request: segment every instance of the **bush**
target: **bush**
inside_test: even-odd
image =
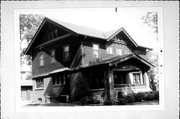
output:
[[[138,102],[142,102],[143,100],[150,101],[155,100],[159,100],[159,92],[157,91],[153,91],[151,92],[143,92],[135,93],[131,93],[127,95],[126,96],[121,93],[123,92],[118,92],[118,96],[117,99],[116,104],[121,105],[125,105],[129,103]]]
[[[85,97],[81,100],[81,104],[84,105],[94,104],[98,104],[101,103],[101,100],[97,98],[89,97],[85,96],[87,97]]]
[[[118,95],[117,98],[119,99],[124,97],[123,93],[120,91],[119,93],[118,91]]]
[[[93,104],[94,102],[93,98],[91,97],[85,97],[81,100],[81,104],[84,105],[89,104]]]
[[[144,98],[145,93],[141,92],[137,93],[133,93],[135,100],[135,102],[142,102],[142,101]]]
[[[159,100],[159,92],[157,91],[153,91],[151,92],[146,92],[144,96],[144,100],[150,101],[153,100]]]
[[[116,102],[117,105],[126,105],[127,103],[125,98],[119,98]]]
[[[135,102],[135,96],[134,98],[133,94],[129,94],[125,96],[125,99],[127,103],[131,103]]]

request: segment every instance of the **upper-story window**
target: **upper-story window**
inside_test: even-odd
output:
[[[55,29],[55,37],[58,37],[58,29]]]
[[[63,48],[63,55],[64,61],[69,61],[70,59],[70,50],[69,45],[64,45]]]
[[[116,54],[118,55],[122,55],[122,50],[119,48],[116,49]]]
[[[55,49],[53,49],[50,51],[51,59],[51,63],[55,63],[55,59],[56,55],[55,53]]]
[[[39,66],[44,66],[44,54],[41,54],[39,58]]]
[[[112,47],[108,47],[107,50],[108,55],[109,54],[113,54],[113,52]]]
[[[51,39],[55,38],[54,37],[54,31],[51,31]]]
[[[98,52],[99,48],[99,45],[97,44],[93,44],[93,53],[97,59],[99,56]]]

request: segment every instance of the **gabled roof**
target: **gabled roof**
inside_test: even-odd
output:
[[[143,64],[143,68],[145,68],[146,66],[147,70],[151,67],[153,67],[155,66],[146,60],[137,55],[133,54],[129,54],[127,55],[116,56],[105,59],[98,61],[95,62],[90,64],[87,66],[85,66],[77,68],[73,69],[75,68],[69,69],[70,68],[57,69],[49,73],[49,75],[59,73],[66,73],[64,72],[68,73],[79,72],[77,71],[85,70],[90,68],[94,68],[98,66],[104,66],[102,65],[110,66],[114,66],[121,63],[125,62],[132,59],[135,60],[136,60],[142,64]],[[137,68],[133,68],[133,64],[131,68],[133,69],[140,70],[136,67]],[[121,68],[124,69],[124,67]]]
[[[113,30],[108,32],[101,31],[99,30],[86,27],[77,25],[54,19],[50,19],[46,17],[45,17],[37,31],[32,39],[32,40],[25,51],[25,54],[28,54],[29,51],[37,36],[43,27],[46,22],[49,22],[56,25],[60,27],[66,31],[67,31],[73,34],[74,35],[82,35],[98,38],[100,39],[109,41],[110,40],[118,34],[118,33],[123,32],[124,32],[129,39],[134,45],[134,46],[143,48],[150,49],[150,48],[139,46],[127,32],[123,27],[121,27],[118,29]]]
[[[110,66],[112,66],[119,63],[126,61],[133,58],[138,60],[142,63],[149,67],[153,67],[155,66],[146,60],[137,55],[133,54],[126,54],[128,55],[124,55],[116,56],[112,57],[98,61],[93,63],[88,66],[85,67],[90,67],[95,66],[107,64]]]

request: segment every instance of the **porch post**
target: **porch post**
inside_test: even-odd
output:
[[[104,72],[104,77],[105,81],[104,79],[105,83],[104,81],[105,85],[105,92],[106,96],[105,101],[104,103],[108,105],[110,105],[114,102],[115,98],[114,92],[115,93],[114,89],[114,85],[113,70],[111,69],[109,69]]]

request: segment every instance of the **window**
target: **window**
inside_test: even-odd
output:
[[[37,89],[45,87],[44,86],[43,78],[38,78],[40,79],[36,79],[36,87]]]
[[[70,59],[70,52],[69,45],[65,45],[63,48],[63,52],[64,56],[63,54],[64,58],[64,61],[69,61]]]
[[[107,50],[108,55],[109,54],[113,54],[112,47],[108,47]]]
[[[51,35],[51,39],[55,38],[54,37],[54,32],[52,30]]]
[[[39,58],[39,64],[40,66],[44,66],[44,55],[42,53]]]
[[[61,86],[65,85],[65,75],[61,75],[63,76],[54,76],[52,80],[52,85],[57,86]]]
[[[115,86],[117,84],[127,84],[126,77],[127,73],[125,72],[120,71],[122,72],[119,71],[114,71],[113,74],[114,78],[114,82]]]
[[[51,63],[55,63],[55,49],[53,49],[50,51],[51,59]]]
[[[140,72],[135,72],[137,73],[133,73],[133,84],[144,84],[144,81],[143,80]]]
[[[118,48],[116,50],[116,54],[118,55],[122,55],[122,50]]]
[[[99,56],[98,55],[99,45],[97,44],[93,44],[93,53],[97,59]]]
[[[58,35],[58,29],[55,29],[55,37],[59,36]]]
[[[89,72],[88,77],[87,81],[88,80],[89,89],[103,89],[104,87],[104,74],[103,73],[105,72],[99,71],[95,72]]]

